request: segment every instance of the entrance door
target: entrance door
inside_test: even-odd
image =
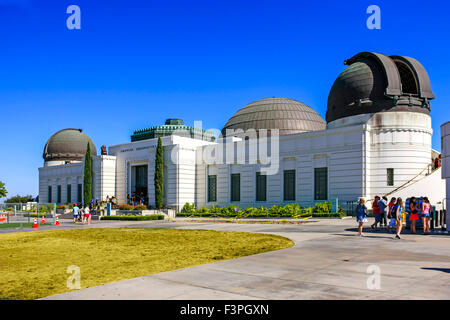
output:
[[[132,178],[134,178],[134,181],[132,181],[132,197],[133,195],[136,203],[140,203],[140,199],[143,198],[144,205],[148,205],[148,165],[142,165],[138,166],[132,166]]]

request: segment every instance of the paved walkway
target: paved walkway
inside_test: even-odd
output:
[[[52,296],[44,299],[235,299],[450,299],[450,237],[446,235],[436,235],[426,236],[405,234],[403,240],[394,240],[392,235],[387,233],[366,231],[366,237],[362,238],[356,236],[355,221],[351,220],[321,220],[311,223],[299,225],[235,224],[225,223],[140,223],[120,222],[121,227],[137,227],[199,229],[257,232],[276,234],[290,238],[295,242],[295,246],[288,249],[146,276]],[[367,282],[370,275],[366,271],[370,265],[380,269],[380,289],[368,289]],[[107,225],[99,221],[94,227],[120,226],[116,223]]]

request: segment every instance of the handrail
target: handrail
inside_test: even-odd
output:
[[[388,193],[383,196],[387,196],[386,197],[405,188],[410,185],[410,184],[413,180],[414,182],[413,184],[414,184],[422,180],[432,174],[437,170],[440,168],[440,167],[433,170],[428,174],[416,181],[415,182],[414,180],[418,177],[423,174],[423,172],[433,166],[431,165],[433,164],[428,164],[422,171],[411,179],[406,182],[402,185]]]

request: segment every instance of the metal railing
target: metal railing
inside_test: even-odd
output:
[[[36,218],[38,225],[42,225],[42,218],[44,218],[48,221],[45,222],[50,222],[54,224],[56,221],[56,203],[49,203],[41,204],[34,202],[30,202],[26,203],[6,203],[0,204],[0,223],[17,223],[22,230],[23,228],[23,223],[32,223]]]

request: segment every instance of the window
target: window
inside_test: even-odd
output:
[[[57,203],[61,203],[61,185],[58,185],[57,188]]]
[[[322,168],[315,168],[314,171],[314,199],[317,200],[328,200],[328,186],[327,171],[328,167],[324,167]]]
[[[215,202],[217,201],[216,197],[217,193],[217,176],[215,175],[209,175],[208,178],[208,202]]]
[[[82,203],[82,184],[78,184],[77,189],[77,201],[78,203]]]
[[[71,186],[69,183],[67,186],[67,203],[71,203],[72,202],[71,195],[72,189],[71,191]]]
[[[261,173],[260,172],[256,172],[256,201],[266,201],[266,185],[267,179],[266,181],[267,176],[265,175],[261,175]]]
[[[232,174],[231,177],[231,201],[240,201],[240,174]]]
[[[284,200],[287,201],[294,201],[295,199],[295,170],[285,170],[284,173]]]
[[[48,186],[48,201],[46,202],[51,203],[52,203],[52,186]]]
[[[387,171],[387,185],[390,186],[394,186],[394,169],[392,168],[388,168]]]

